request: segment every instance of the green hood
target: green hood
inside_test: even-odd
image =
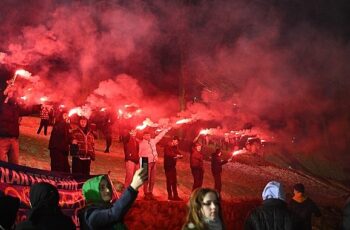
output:
[[[87,203],[102,203],[103,201],[101,197],[99,189],[99,185],[104,175],[100,175],[92,178],[86,181],[83,185],[82,190],[83,196],[84,196]]]

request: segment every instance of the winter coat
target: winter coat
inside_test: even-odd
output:
[[[31,107],[27,107],[25,108],[20,106],[11,100],[10,99],[8,103],[1,103],[0,106],[0,137],[7,138],[18,138],[19,136],[19,120],[20,116],[23,116],[31,114],[35,112],[35,110]]]
[[[221,160],[220,156],[219,156],[215,153],[213,153],[211,159],[211,170],[213,174],[213,175],[220,174],[222,171],[222,165],[226,164],[227,162],[228,164],[228,160]]]
[[[343,210],[343,217],[342,226],[342,230],[350,230],[350,198],[348,198],[346,202],[345,206]]]
[[[49,142],[49,149],[54,149],[59,150],[63,152],[68,152],[70,143],[71,142],[70,137],[69,129],[70,125],[63,120],[60,120],[55,123],[52,130]]]
[[[127,135],[122,137],[123,147],[124,147],[125,161],[131,161],[137,164],[139,161],[139,144],[135,137],[133,137],[129,134]]]
[[[262,205],[254,210],[252,212],[246,221],[244,227],[245,230],[293,230],[293,221],[292,214],[288,211],[286,203],[283,200],[270,198],[270,199],[264,200]]]
[[[148,141],[144,139],[139,143],[139,157],[148,157],[148,163],[155,162],[158,160],[158,155],[156,147],[156,145],[163,137],[169,130],[170,129],[166,129],[161,132],[154,138],[153,138]]]
[[[81,230],[104,229],[127,229],[123,222],[124,217],[131,206],[136,199],[138,192],[136,191],[130,186],[127,188],[118,200],[111,204],[103,201],[100,195],[99,186],[101,180],[104,176],[99,176],[92,178],[85,182],[82,189],[87,205],[84,209],[80,211],[79,216],[81,223]]]
[[[244,229],[247,230],[293,230],[293,217],[291,213],[287,208],[285,201],[285,194],[282,186],[279,182],[271,181],[265,187],[262,193],[263,202],[262,206],[259,207],[252,211],[245,223]]]
[[[164,167],[165,171],[173,169],[176,167],[177,160],[176,156],[181,154],[180,153],[177,146],[172,146],[170,143],[166,145],[164,149]]]
[[[190,167],[193,168],[203,168],[203,156],[201,152],[199,152],[194,148],[192,148],[190,158]]]
[[[49,109],[48,109],[44,107],[43,109],[42,107],[40,114],[40,118],[43,120],[49,120],[49,116],[50,118],[49,113],[50,113]]]
[[[20,206],[20,199],[16,197],[8,196],[10,195],[4,195],[1,190],[0,193],[0,225],[5,229],[11,229],[15,222],[17,214],[17,212]]]
[[[77,129],[73,130],[72,135],[72,140],[77,140],[78,150],[75,154],[73,151],[72,156],[74,157],[78,157],[81,159],[88,159],[95,160],[94,135],[92,134],[94,133],[90,130],[89,130],[85,133],[79,126]]]
[[[31,209],[29,213],[28,220],[17,225],[16,230],[24,230],[35,229],[40,230],[42,229],[59,230],[65,229],[70,230],[77,229],[70,217],[64,215],[61,210],[59,206],[59,194],[56,187],[50,184],[43,182],[32,185],[30,191],[30,195]]]
[[[296,220],[295,226],[297,229],[304,230],[311,230],[312,228],[311,217],[312,219],[312,214],[315,214],[315,216],[320,217],[321,213],[319,209],[315,203],[309,198],[307,198],[302,202],[300,203],[292,199],[289,204],[289,208],[296,218],[295,220]]]

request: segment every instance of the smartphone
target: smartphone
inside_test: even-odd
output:
[[[145,169],[147,173],[147,180],[148,178],[148,157],[140,157],[140,168],[145,168]]]

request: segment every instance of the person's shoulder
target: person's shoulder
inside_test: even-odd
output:
[[[18,230],[34,230],[39,229],[35,227],[31,221],[27,220],[28,221],[24,221],[18,224],[17,224],[15,229]]]

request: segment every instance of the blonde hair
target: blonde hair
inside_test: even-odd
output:
[[[211,192],[215,194],[218,201],[219,211],[219,219],[222,221],[221,205],[219,193],[215,190],[210,188],[198,188],[192,192],[188,205],[189,210],[187,216],[185,226],[184,224],[183,229],[192,229],[187,225],[191,224],[194,227],[192,228],[198,230],[203,230],[208,229],[203,221],[203,217],[201,211],[203,201],[206,194]],[[223,228],[224,230],[224,226],[223,224]]]

